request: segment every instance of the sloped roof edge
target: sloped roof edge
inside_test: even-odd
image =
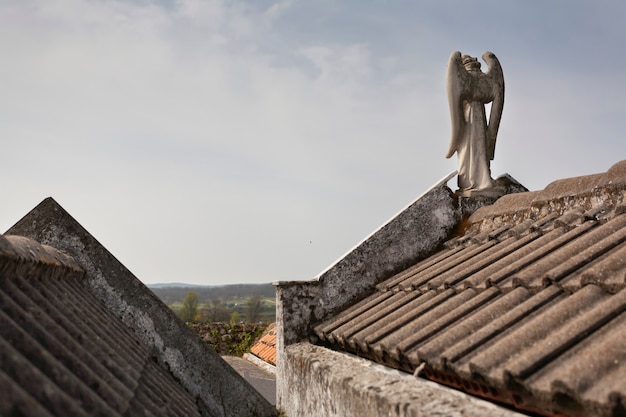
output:
[[[446,187],[447,183],[457,174],[457,171],[453,171],[442,178],[412,201],[364,238],[325,269],[320,272],[314,279],[315,280],[323,279],[326,273],[329,271],[343,259],[356,250],[360,246],[372,238],[384,228],[402,215],[406,211],[421,200],[425,198],[434,191]]]
[[[71,256],[85,272],[86,283],[92,293],[103,302],[150,348],[161,363],[178,379],[184,387],[203,403],[212,416],[274,416],[278,414],[275,408],[268,402],[229,365],[213,351],[143,284],[66,211],[53,198],[48,197],[7,231],[6,235],[24,236],[57,249]]]
[[[198,417],[209,415],[204,404],[182,386],[165,367],[158,365],[150,348],[141,343],[131,329],[127,327],[91,293],[85,284],[85,271],[70,257],[53,248],[22,236],[0,236],[0,352],[2,359],[0,363],[0,415],[48,416],[59,415],[99,415],[116,416],[137,415]]]

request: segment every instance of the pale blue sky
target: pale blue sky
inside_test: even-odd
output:
[[[531,189],[539,189],[559,178],[602,172],[626,156],[624,134],[626,83],[626,3],[619,1],[207,1],[0,0],[0,43],[4,56],[0,71],[0,132],[3,142],[1,231],[8,228],[48,195],[56,199],[142,281],[212,284],[311,279],[456,166],[456,159],[445,160],[450,131],[445,85],[446,62],[454,49],[479,57],[486,49],[495,52],[502,64],[506,81],[505,107],[492,170],[494,177],[507,172]]]

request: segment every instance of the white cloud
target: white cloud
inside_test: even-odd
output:
[[[0,46],[8,57],[0,67],[3,157],[0,173],[5,180],[5,213],[0,220],[7,228],[45,196],[52,195],[144,281],[234,282],[310,278],[457,165],[455,161],[443,159],[449,136],[449,119],[443,79],[447,57],[459,40],[485,41],[444,25],[427,26],[429,14],[420,17],[419,40],[412,51],[416,30],[410,23],[412,8],[380,18],[380,5],[368,3],[359,13],[335,17],[342,9],[288,1],[269,3],[182,0],[172,3],[83,0],[67,1],[30,1],[0,4]],[[492,48],[503,62],[508,91],[494,169],[541,186],[563,172],[571,176],[591,158],[594,162],[584,172],[607,169],[625,148],[615,137],[624,113],[616,108],[625,87],[617,71],[601,81],[557,65],[545,65],[524,54]],[[586,140],[600,131],[603,136],[591,146]],[[499,46],[516,33],[502,33]],[[334,17],[351,25],[333,25]]]
[[[282,0],[274,3],[270,5],[264,13],[264,16],[271,22],[276,20],[283,16],[292,5],[293,2],[290,0]]]

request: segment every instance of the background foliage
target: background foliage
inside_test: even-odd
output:
[[[242,322],[253,323],[258,322],[269,323],[275,321],[275,287],[271,284],[237,284],[233,285],[204,287],[200,286],[186,286],[173,284],[172,286],[150,286],[151,290],[186,322],[219,322],[235,324]]]

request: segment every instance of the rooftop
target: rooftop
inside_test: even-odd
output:
[[[140,415],[201,416],[201,411],[193,396],[179,385],[170,373],[158,366],[151,353],[124,324],[108,310],[83,285],[85,272],[72,259],[52,248],[23,237],[0,235],[0,257],[2,265],[2,278],[0,282],[0,300],[2,324],[0,328],[0,345],[3,359],[0,374],[2,381],[0,408],[2,415],[88,415],[105,414],[109,416]]]
[[[0,238],[0,415],[151,416],[273,416],[278,414],[275,408],[209,347],[53,199],[48,197]]]
[[[267,363],[271,365],[276,366],[276,327],[274,322],[268,328],[262,336],[251,348],[250,352],[257,357]]]
[[[626,413],[626,386],[622,380],[626,369],[626,350],[622,341],[626,338],[626,205],[626,161],[621,161],[605,173],[556,181],[541,191],[505,195],[494,204],[479,209],[471,215],[458,235],[447,241],[442,249],[378,284],[373,294],[315,327],[315,333],[327,345],[363,356],[385,365],[412,372],[474,394],[546,415],[599,416],[617,416]]]

